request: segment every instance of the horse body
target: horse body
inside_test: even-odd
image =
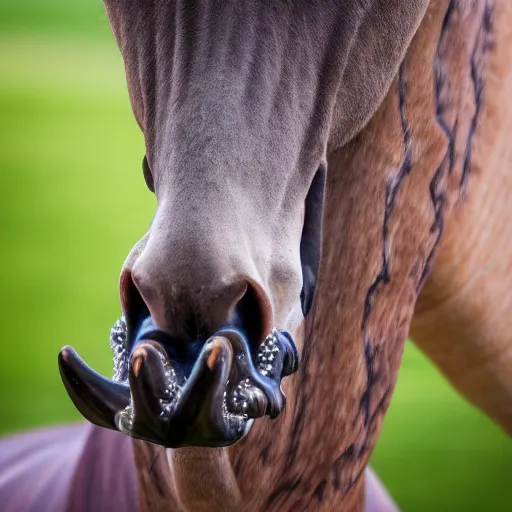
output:
[[[137,440],[132,441],[139,505],[142,510],[363,510],[365,471],[393,391],[408,332],[464,395],[512,433],[512,350],[505,323],[511,307],[512,249],[510,238],[511,149],[506,138],[512,118],[509,106],[512,9],[506,1],[433,0],[429,2],[326,2],[324,14],[301,2],[253,3],[246,11],[235,1],[215,10],[209,2],[105,2],[125,62],[133,111],[146,137],[149,187],[156,191],[159,207],[150,230],[127,259],[121,279],[122,306],[128,319],[143,302],[161,329],[191,340],[202,330],[211,335],[223,324],[244,315],[256,319],[248,329],[256,338],[273,326],[286,327],[297,339],[301,356],[300,371],[282,382],[288,405],[276,421],[256,420],[249,435],[231,447],[169,449]],[[308,313],[299,301],[300,289],[310,277],[303,264],[316,249],[314,239],[303,252],[305,197],[319,172],[325,175],[322,252],[313,305]],[[368,498],[382,495],[370,476]],[[384,507],[390,504],[385,498],[376,500]]]

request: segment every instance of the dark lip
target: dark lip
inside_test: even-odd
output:
[[[146,340],[150,340],[159,345],[168,359],[172,362],[174,370],[178,373],[178,381],[183,382],[184,379],[188,379],[203,347],[207,343],[207,338],[199,338],[193,341],[184,341],[173,337],[156,326],[150,316],[145,316],[138,319],[131,333],[128,331],[127,341],[131,354],[138,345]]]
[[[90,368],[71,347],[64,347],[59,354],[59,366],[61,377],[70,397],[83,416],[94,424],[120,431],[133,437],[171,448],[187,446],[201,446],[218,447],[234,444],[249,431],[254,419],[267,415],[275,419],[285,406],[285,398],[280,385],[281,379],[298,369],[298,351],[290,335],[282,331],[273,331],[260,347],[255,364],[248,341],[241,331],[228,327],[220,330],[211,337],[190,343],[172,339],[155,326],[150,317],[142,318],[130,343],[130,335],[125,339],[126,347],[116,352],[127,359],[120,362],[127,367],[121,372],[119,381],[107,379]]]

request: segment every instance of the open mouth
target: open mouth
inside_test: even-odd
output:
[[[281,379],[295,372],[298,366],[298,351],[289,333],[274,329],[257,349],[252,351],[247,339],[241,331],[231,328],[222,329],[206,340],[189,343],[182,343],[170,339],[154,325],[151,317],[147,316],[140,322],[132,343],[128,342],[127,327],[123,318],[117,321],[111,332],[111,347],[114,353],[114,376],[112,380],[105,378],[86,365],[73,348],[64,346],[59,355],[59,366],[61,377],[70,397],[81,414],[92,423],[120,431],[135,438],[172,448],[188,446],[204,446],[215,447],[231,445],[247,434],[256,418],[267,416],[275,419],[284,408],[285,398],[280,385]]]

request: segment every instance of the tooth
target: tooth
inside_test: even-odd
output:
[[[72,347],[67,346],[60,351],[58,359],[60,375],[67,391],[74,404],[83,416],[92,423],[107,428],[116,430],[115,417],[116,413],[126,408],[130,402],[130,392],[127,385],[112,381],[97,373],[86,364]]]

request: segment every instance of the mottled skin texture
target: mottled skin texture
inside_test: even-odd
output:
[[[301,349],[301,369],[283,383],[288,400],[286,410],[276,421],[258,420],[247,438],[229,449],[168,449],[133,441],[141,510],[149,511],[256,510],[362,511],[364,504],[364,473],[392,395],[408,333],[464,395],[512,433],[512,348],[506,324],[512,308],[512,257],[510,201],[512,191],[509,96],[512,89],[512,8],[506,0],[359,1],[329,2],[203,2],[107,0],[107,10],[126,65],[128,83],[134,114],[143,132],[159,208],[150,229],[128,257],[121,278],[121,299],[128,315],[131,289],[136,286],[159,327],[179,337],[192,338],[199,332],[211,333],[228,320],[250,285],[256,292],[262,334],[274,326],[292,331]],[[300,307],[301,274],[299,249],[305,197],[316,170],[326,165],[327,177],[320,277],[314,306],[304,323]]]

